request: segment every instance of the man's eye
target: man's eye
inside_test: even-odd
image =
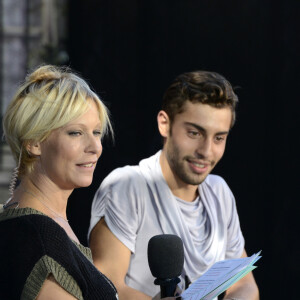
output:
[[[191,138],[195,138],[199,136],[200,135],[198,131],[188,131],[188,136],[193,137]]]
[[[216,139],[217,142],[221,142],[225,140],[225,137],[221,136],[217,136]]]

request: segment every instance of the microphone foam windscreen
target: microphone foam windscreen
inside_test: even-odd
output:
[[[183,267],[184,259],[184,253],[183,244],[181,238],[176,235],[168,234],[163,234],[154,236],[149,240],[148,247],[148,261],[151,272],[154,277],[162,279],[169,279],[174,278],[180,275],[182,271]]]

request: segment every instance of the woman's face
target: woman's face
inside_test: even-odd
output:
[[[40,172],[49,179],[56,185],[62,189],[70,190],[79,187],[85,187],[91,184],[97,161],[102,152],[101,135],[101,125],[98,110],[95,102],[91,100],[89,104],[90,108],[85,114],[64,126],[53,131],[45,141],[41,143],[40,166]]]

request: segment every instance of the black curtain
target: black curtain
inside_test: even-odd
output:
[[[70,66],[83,75],[106,103],[111,111],[116,137],[116,144],[104,139],[104,150],[97,167],[92,187],[75,190],[69,202],[68,210],[72,225],[83,244],[87,244],[86,235],[89,224],[90,208],[94,193],[105,176],[113,169],[128,164],[136,164],[139,160],[152,154],[162,146],[157,130],[156,119],[164,90],[176,76],[183,72],[201,69],[216,71],[224,75],[235,87],[240,100],[237,113],[237,122],[230,135],[225,156],[213,172],[224,177],[235,195],[242,228],[246,241],[246,248],[249,255],[262,249],[263,258],[257,263],[259,267],[254,273],[260,289],[261,299],[297,299],[296,286],[299,252],[296,245],[299,235],[297,202],[299,198],[296,188],[299,184],[298,165],[298,149],[299,99],[298,91],[299,73],[299,1],[260,1],[256,0],[234,1],[170,0],[128,1],[112,0],[108,1],[72,0],[70,4],[69,25],[69,42]]]

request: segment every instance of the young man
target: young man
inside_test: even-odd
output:
[[[235,121],[235,109],[238,99],[228,81],[222,76],[216,73],[203,71],[197,71],[179,75],[165,93],[162,108],[157,117],[159,131],[164,140],[163,149],[150,158],[142,160],[138,166],[128,166],[114,170],[103,182],[96,194],[93,203],[89,237],[95,265],[114,282],[117,288],[121,300],[136,300],[150,299],[159,292],[159,287],[153,284],[154,280],[148,267],[147,252],[148,241],[152,236],[160,234],[175,234],[181,237],[184,245],[185,260],[181,283],[184,283],[187,278],[192,282],[202,275],[215,262],[226,259],[245,257],[244,242],[240,226],[234,197],[223,179],[215,175],[209,175],[223,155],[228,134]],[[225,299],[259,299],[258,289],[252,274],[249,274],[226,291]]]

